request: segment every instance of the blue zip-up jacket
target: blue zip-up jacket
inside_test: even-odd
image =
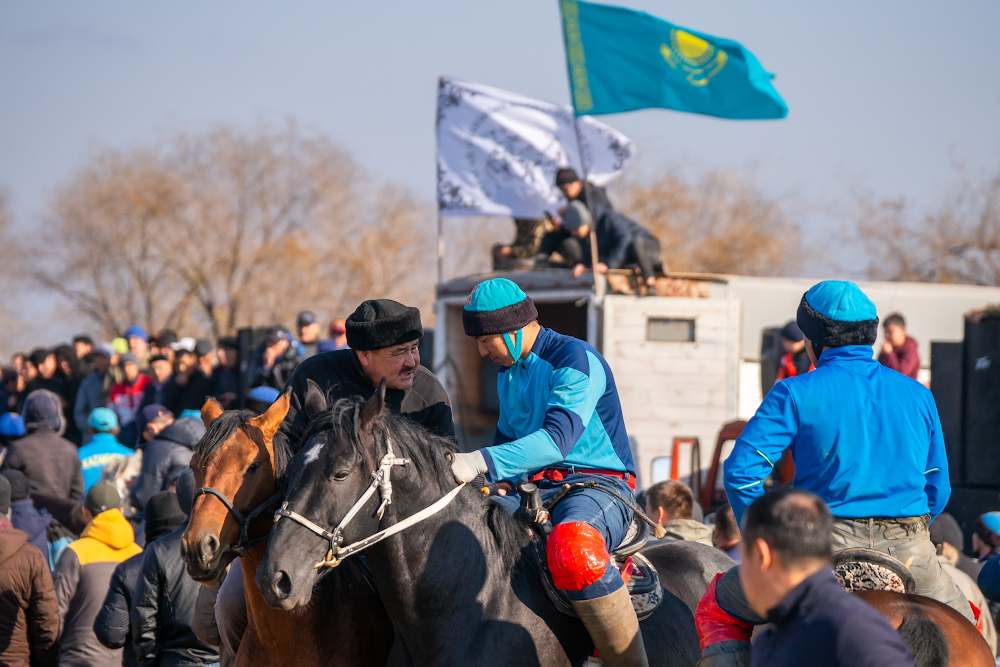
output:
[[[846,518],[935,516],[942,512],[951,494],[948,465],[939,416],[932,393],[919,383],[873,360],[871,346],[858,345],[825,349],[814,371],[776,383],[744,430],[725,464],[725,489],[738,523],[749,504],[764,493],[763,483],[785,450],[790,448],[796,466],[793,486],[814,492],[825,500],[834,516]]]
[[[98,432],[93,435],[87,443],[77,451],[81,460],[82,471],[84,480],[85,492],[100,480],[104,467],[134,453],[134,450],[120,444],[114,435],[109,433]]]
[[[611,370],[601,355],[590,344],[542,327],[529,355],[511,368],[501,370],[498,375],[500,415],[493,446],[481,450],[493,481],[512,478],[551,467],[626,471],[634,475],[635,471],[617,392]]]

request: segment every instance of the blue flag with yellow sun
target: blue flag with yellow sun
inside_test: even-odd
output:
[[[772,75],[765,71],[755,56],[737,42],[686,29],[640,11],[571,0],[560,0],[573,102],[577,115],[597,115],[655,107],[732,119],[773,119],[787,116],[787,106],[771,83]]]

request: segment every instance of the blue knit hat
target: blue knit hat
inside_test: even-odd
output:
[[[10,438],[18,438],[24,436],[26,432],[23,418],[19,414],[8,412],[0,415],[0,436],[6,436]]]
[[[482,282],[473,289],[463,310],[463,324],[467,336],[502,335],[507,348],[514,360],[515,366],[521,359],[522,328],[537,319],[538,313],[533,301],[512,281],[502,278],[497,278]],[[516,340],[511,340],[510,332],[516,331]]]
[[[144,328],[139,325],[132,325],[126,329],[123,335],[123,338],[127,339],[134,336],[141,338],[143,341],[148,342],[148,336]]]
[[[851,345],[874,345],[878,331],[878,320],[874,303],[851,281],[823,281],[814,286],[804,294],[797,311],[796,322],[803,333],[810,341],[820,346],[831,347],[841,347]]]

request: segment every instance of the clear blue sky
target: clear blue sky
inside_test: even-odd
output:
[[[0,183],[11,194],[18,223],[26,228],[36,225],[48,196],[100,147],[142,145],[173,129],[199,129],[219,120],[243,123],[292,117],[347,147],[374,174],[409,187],[430,202],[435,194],[433,125],[436,77],[443,73],[559,102],[569,101],[556,0],[397,2],[197,2],[144,3],[97,1],[0,2],[0,6]],[[681,3],[633,0],[628,5],[701,31],[742,41],[776,77],[775,84],[791,108],[784,121],[733,122],[655,110],[603,117],[638,144],[644,171],[666,162],[748,171],[768,193],[793,197],[810,233],[846,234],[838,207],[853,187],[935,203],[954,182],[953,162],[962,162],[973,171],[1000,168],[1000,55],[994,34],[1000,22],[1000,4],[994,0],[944,3],[913,0],[817,2],[710,0]]]

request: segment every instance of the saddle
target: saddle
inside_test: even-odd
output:
[[[870,590],[882,590],[900,593],[915,593],[915,580],[906,565],[890,555],[878,551],[861,548],[855,548],[837,552],[833,558],[833,568],[836,576],[846,591],[851,592]]]
[[[658,574],[652,563],[639,552],[647,543],[650,533],[648,525],[634,517],[622,542],[610,554],[615,565],[619,570],[629,592],[637,617],[641,621],[650,616],[658,607],[663,599],[663,588]],[[573,617],[577,615],[569,599],[555,587],[546,557],[546,539],[553,526],[549,520],[549,512],[566,494],[557,494],[548,505],[542,503],[537,486],[527,482],[518,483],[517,490],[521,498],[521,504],[513,517],[525,523],[529,531],[534,555],[539,567],[541,584],[546,594],[558,610]]]

